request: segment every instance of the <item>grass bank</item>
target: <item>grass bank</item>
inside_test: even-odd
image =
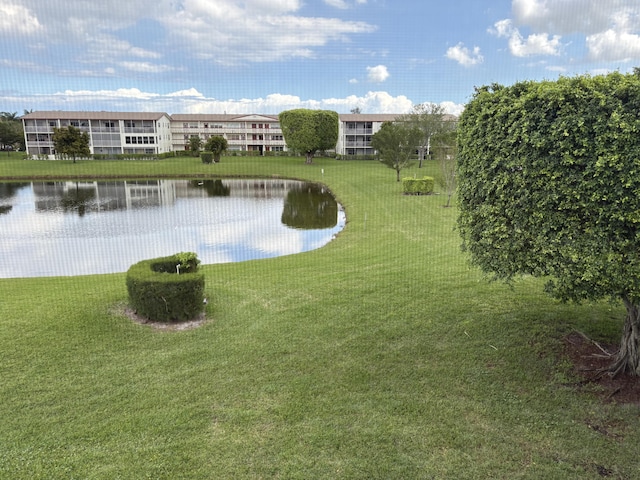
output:
[[[0,478],[23,479],[73,478],[92,479],[344,478],[533,479],[637,478],[640,423],[637,408],[603,403],[577,389],[577,381],[557,355],[563,334],[575,328],[598,340],[618,339],[624,309],[604,303],[580,306],[561,305],[543,295],[540,282],[528,278],[511,287],[486,281],[466,263],[454,230],[456,209],[444,208],[445,196],[404,197],[392,171],[375,162],[341,162],[320,158],[310,167],[293,158],[226,158],[218,165],[202,165],[198,159],[174,159],[151,162],[61,162],[27,161],[0,158],[0,177],[76,178],[80,176],[243,175],[283,176],[325,182],[347,209],[347,226],[333,242],[316,251],[273,259],[205,266],[209,321],[198,329],[176,332],[159,331],[131,322],[121,311],[126,302],[124,274],[71,277],[0,280]],[[433,173],[433,165],[407,174]]]

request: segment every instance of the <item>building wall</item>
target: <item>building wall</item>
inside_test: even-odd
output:
[[[279,123],[278,117],[269,115],[251,115],[177,114],[172,116],[172,147],[173,151],[188,150],[190,137],[198,135],[204,144],[211,136],[223,136],[227,141],[229,151],[252,151],[261,153],[287,150]]]
[[[52,138],[55,129],[71,125],[89,134],[90,142],[90,150],[92,154],[157,154],[171,151],[171,118],[166,114],[123,113],[113,112],[34,112],[23,116],[23,123],[27,153],[33,155],[45,155],[52,158],[56,154]]]
[[[32,155],[51,155],[55,154],[52,138],[54,127],[75,126],[90,134],[90,149],[93,154],[159,154],[167,152],[189,150],[189,137],[196,135],[205,143],[213,135],[223,136],[227,139],[230,151],[251,151],[262,154],[287,150],[277,115],[179,114],[170,115],[160,112],[139,113],[123,112],[58,112],[34,112],[23,116],[27,152]],[[373,155],[375,151],[370,147],[371,138],[381,127],[384,122],[396,120],[397,114],[340,114],[339,136],[335,152],[340,155]]]

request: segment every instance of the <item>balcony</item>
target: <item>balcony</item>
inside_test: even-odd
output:
[[[371,128],[347,128],[343,131],[345,135],[372,135],[373,133],[373,129]]]

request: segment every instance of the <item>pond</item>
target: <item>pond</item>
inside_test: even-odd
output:
[[[345,224],[344,211],[327,188],[317,184],[281,179],[162,180],[0,183],[0,278],[63,276],[125,272],[133,264],[141,260],[186,251],[196,252],[203,264],[236,262],[294,254],[319,248],[332,240]]]

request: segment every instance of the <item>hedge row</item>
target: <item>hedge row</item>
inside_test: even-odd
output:
[[[432,177],[426,176],[421,179],[411,178],[404,178],[402,181],[404,194],[413,195],[423,195],[432,194],[434,189],[434,178]]]
[[[132,265],[127,272],[126,281],[131,307],[141,316],[157,321],[182,321],[191,319],[197,316],[203,309],[204,291],[204,275],[198,271],[199,261],[194,253],[180,253],[171,256],[145,260]]]

